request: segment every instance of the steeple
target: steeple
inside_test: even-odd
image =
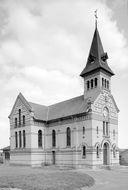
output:
[[[96,20],[95,30],[91,46],[89,54],[87,61],[86,67],[84,69],[81,73],[80,76],[83,77],[95,72],[100,71],[104,71],[110,75],[110,76],[114,75],[113,71],[110,68],[107,63],[108,56],[107,53],[105,53],[103,48],[101,40],[99,34],[97,27],[97,22]]]
[[[106,52],[105,54],[103,47],[98,30],[97,25],[97,11],[95,11],[95,29],[89,54],[86,65],[84,69],[81,73],[80,76],[83,77],[84,81],[84,98],[90,98],[94,96],[95,94],[103,92],[107,93],[111,93],[111,76],[115,75],[114,74],[110,67],[109,67],[107,62],[108,56]]]

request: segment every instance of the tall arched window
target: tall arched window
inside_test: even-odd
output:
[[[17,118],[15,118],[15,127],[17,127]]]
[[[56,145],[56,131],[54,130],[52,130],[52,146],[55,147]]]
[[[85,135],[85,127],[83,127],[83,135]]]
[[[19,109],[19,127],[21,124],[21,109]]]
[[[93,88],[93,79],[91,79],[91,88]]]
[[[42,147],[42,131],[40,129],[38,132],[38,147]]]
[[[25,115],[23,115],[23,125],[25,125]]]
[[[97,78],[95,78],[95,87],[97,87]]]
[[[67,146],[71,146],[71,131],[69,127],[67,129]]]
[[[17,132],[15,132],[15,147],[18,148],[18,139]]]
[[[86,158],[86,147],[87,146],[83,145],[82,150],[82,157],[85,158]]]
[[[25,130],[23,130],[23,146],[25,149],[26,145],[26,137]]]
[[[89,90],[89,81],[87,81],[87,90]]]
[[[23,147],[22,146],[22,142],[21,131],[19,131],[19,148]]]
[[[96,153],[98,159],[99,157],[99,146],[96,147]]]

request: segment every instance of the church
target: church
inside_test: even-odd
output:
[[[118,135],[118,114],[119,110],[111,92],[111,77],[115,75],[107,63],[108,55],[104,51],[98,30],[97,25],[96,25],[89,54],[86,65],[80,75],[83,79],[84,83],[84,93],[80,96],[61,102],[48,106],[38,104],[30,102],[20,93],[19,93],[9,116],[10,122],[10,164],[35,166],[52,165],[77,168],[90,167],[90,168],[107,166],[114,166],[119,164]]]

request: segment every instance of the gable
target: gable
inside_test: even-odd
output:
[[[9,118],[13,117],[14,115],[18,114],[18,110],[20,109],[24,112],[30,113],[28,112],[32,111],[32,109],[28,102],[26,100],[21,93],[17,96],[17,97],[11,112],[9,116]]]
[[[107,93],[103,92],[102,94],[101,92],[95,101],[92,107],[92,109],[94,113],[103,114],[103,110],[105,106],[106,107],[109,109],[109,114],[110,118],[117,119],[119,110],[113,97],[113,96]]]

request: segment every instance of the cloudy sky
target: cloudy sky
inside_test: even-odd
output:
[[[9,145],[9,124],[8,115],[9,115],[17,95],[21,92],[25,97],[29,101],[47,105],[68,99],[83,94],[83,81],[79,75],[85,66],[95,27],[94,10],[98,8],[98,27],[104,49],[108,54],[109,58],[108,63],[109,65],[116,75],[112,78],[112,92],[115,99],[120,110],[119,117],[119,147],[124,148],[128,147],[128,126],[127,122],[128,114],[128,59],[128,0],[44,0],[0,0],[0,148]]]

